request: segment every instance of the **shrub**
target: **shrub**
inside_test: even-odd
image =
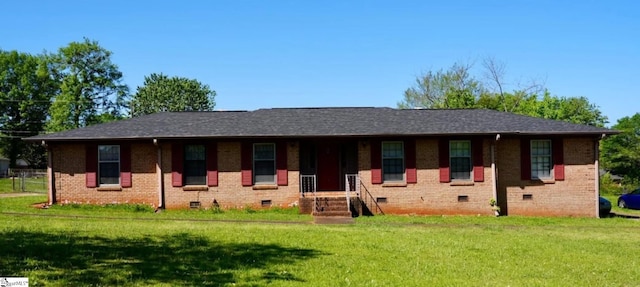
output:
[[[609,173],[603,174],[605,175],[600,176],[600,194],[603,195],[613,195],[617,196],[623,194],[624,189],[620,184],[613,181]]]

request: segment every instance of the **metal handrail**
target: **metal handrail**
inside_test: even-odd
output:
[[[364,184],[360,181],[360,185],[363,189],[364,187],[364,192],[360,193],[362,195],[363,193],[367,193],[366,194],[373,204],[375,204],[376,208],[376,211],[379,211],[380,214],[384,215],[384,213],[382,210],[382,209],[370,192],[368,190]],[[360,196],[359,198],[366,204],[367,201]]]
[[[300,175],[300,189],[301,197],[304,197],[305,193],[310,193],[310,192],[315,194],[317,187],[316,175],[314,174],[312,175]]]
[[[359,191],[359,187],[360,179],[358,174],[345,174],[345,190],[348,210],[352,209],[351,208],[351,197],[350,193],[353,191],[356,192],[356,196],[360,198]]]
[[[307,193],[312,193],[313,195],[313,205],[314,213],[317,213],[319,211],[316,193],[317,187],[316,175],[315,174],[309,175],[302,175],[301,173],[300,178],[300,189],[301,197],[305,197],[306,192]]]

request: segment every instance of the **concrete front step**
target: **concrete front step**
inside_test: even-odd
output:
[[[322,197],[321,199],[320,197],[316,199],[317,202],[321,204],[324,203],[328,203],[326,204],[332,203],[330,204],[345,203],[346,205],[347,200],[345,197],[337,198],[338,197],[334,198]]]
[[[330,217],[324,216],[315,216],[314,219],[314,223],[317,224],[352,224],[354,223],[354,219],[350,216],[328,216]]]
[[[338,194],[334,193],[336,196],[319,196],[315,198],[309,197],[300,197],[300,214],[313,214],[315,209],[317,208],[321,210],[334,211],[338,210],[348,212],[350,212],[350,208],[347,205],[347,200],[343,192],[340,195],[342,196],[337,196]],[[352,201],[356,200],[356,198],[352,198]]]
[[[315,217],[323,217],[342,216],[347,216],[351,217],[352,215],[350,211],[340,210],[336,210],[332,211],[326,211],[314,212],[313,215]]]
[[[318,206],[317,210],[315,211],[316,213],[335,212],[350,212],[350,209],[344,204],[345,205],[335,206]]]
[[[339,198],[328,198],[325,197],[321,198],[317,198],[316,207],[317,211],[313,214],[319,216],[350,216],[350,211],[347,205],[347,201],[345,197]]]

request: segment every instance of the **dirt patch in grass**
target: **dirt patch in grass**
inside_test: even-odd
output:
[[[25,192],[12,192],[10,193],[0,193],[0,198],[20,197],[29,196],[42,196],[43,194],[44,193]]]

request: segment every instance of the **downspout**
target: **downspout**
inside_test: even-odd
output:
[[[496,145],[500,138],[500,134],[496,134],[496,136],[495,141],[492,142],[491,147],[491,165],[492,183],[493,197],[496,201],[496,204],[499,206],[497,190],[497,177],[496,166],[495,149]]]
[[[606,134],[602,134],[601,138],[594,141],[594,162],[595,178],[594,183],[595,181],[595,213],[597,219],[599,216],[599,191],[600,187],[599,172],[599,143],[601,139],[604,139],[605,135]]]
[[[162,160],[162,150],[160,145],[157,139],[153,139],[153,144],[156,146],[157,150],[156,172],[157,176],[158,192],[158,205],[157,209],[162,209],[165,207],[164,204],[164,187],[163,183]]]
[[[55,197],[55,184],[53,168],[53,150],[47,145],[45,141],[42,141],[42,146],[46,147],[47,153],[47,173],[48,189],[47,187],[48,193],[48,205],[52,205],[56,202]]]

